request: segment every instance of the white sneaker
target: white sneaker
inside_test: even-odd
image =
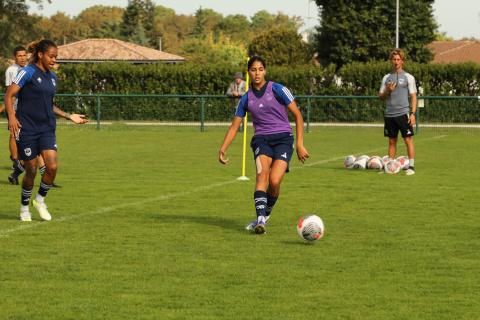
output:
[[[257,224],[257,220],[253,220],[244,228],[249,231],[254,230]],[[271,216],[266,216],[265,219],[265,224],[266,224],[270,217]]]
[[[23,222],[30,222],[32,221],[31,216],[31,214],[28,208],[28,207],[25,209],[22,208],[20,212],[20,220]]]
[[[39,202],[39,201],[35,199],[32,201],[33,205],[38,212],[41,218],[42,219],[46,221],[50,221],[52,218],[48,210],[47,209],[47,205],[43,202]]]
[[[415,171],[413,167],[409,167],[406,171],[406,175],[408,176],[416,174],[415,173]]]

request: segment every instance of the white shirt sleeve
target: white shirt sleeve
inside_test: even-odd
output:
[[[385,92],[386,88],[386,81],[389,75],[390,74],[388,74],[384,76],[382,80],[381,85],[379,92],[380,94],[384,92]]]
[[[408,90],[409,94],[417,93],[415,78],[410,74],[408,72],[406,75],[408,83]]]

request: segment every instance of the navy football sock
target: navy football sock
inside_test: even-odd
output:
[[[38,194],[43,197],[46,197],[47,193],[52,187],[52,185],[44,183],[42,179],[39,189]]]
[[[22,205],[27,206],[29,205],[30,199],[32,194],[32,190],[33,188],[28,189],[24,187],[22,187],[21,201]]]
[[[278,197],[274,197],[270,195],[267,192],[267,201],[266,210],[265,212],[266,216],[269,216],[271,213],[275,204],[278,199]]]
[[[267,203],[267,196],[266,192],[258,190],[254,192],[254,199],[257,217],[261,216],[265,216],[265,212]]]

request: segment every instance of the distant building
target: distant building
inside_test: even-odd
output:
[[[130,43],[115,39],[87,39],[63,45],[58,47],[58,54],[57,61],[60,63],[91,63],[114,62],[118,62],[122,61],[136,64],[155,63],[180,63],[187,60],[180,56]]]
[[[472,62],[480,64],[480,41],[472,40],[461,40],[459,41],[435,41],[427,46],[434,54],[434,58],[432,63],[451,63]]]

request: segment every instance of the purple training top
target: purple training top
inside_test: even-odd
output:
[[[247,94],[243,95],[236,109],[235,116],[241,117],[245,117],[247,110],[251,115],[255,132],[254,135],[267,135],[287,132],[292,134],[292,130],[288,118],[287,106],[294,101],[294,97],[287,88],[280,84],[269,81],[264,88],[256,92],[251,87]]]

